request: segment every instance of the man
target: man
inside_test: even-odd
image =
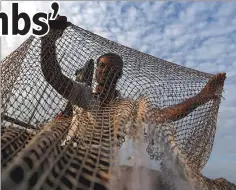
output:
[[[95,72],[95,76],[97,84],[96,89],[96,93],[92,93],[92,87],[84,83],[73,81],[62,73],[59,63],[57,61],[55,50],[55,43],[58,38],[62,36],[64,29],[70,25],[67,21],[65,17],[60,17],[51,23],[51,30],[46,36],[42,38],[41,63],[42,71],[46,80],[56,91],[73,104],[74,111],[70,129],[66,138],[67,142],[75,144],[79,162],[88,170],[92,167],[92,172],[81,170],[76,170],[78,176],[82,177],[86,181],[82,182],[88,187],[92,185],[87,182],[92,180],[91,175],[98,177],[100,182],[106,187],[109,180],[110,165],[113,158],[112,147],[121,133],[119,132],[123,126],[133,127],[133,125],[127,125],[130,121],[135,123],[138,120],[147,120],[156,123],[163,123],[167,121],[175,121],[183,118],[198,107],[213,99],[221,98],[216,95],[219,86],[222,86],[226,77],[224,73],[220,73],[210,79],[200,93],[193,97],[188,99],[181,103],[176,105],[161,109],[149,109],[144,98],[138,101],[122,99],[116,89],[116,85],[118,81],[122,76],[124,62],[119,55],[112,53],[107,53],[99,57],[96,62],[97,66]],[[139,131],[142,126],[137,126]],[[127,134],[132,136],[132,133]]]
[[[91,103],[95,98],[92,94],[91,87],[82,83],[78,83],[70,79],[62,73],[59,65],[56,58],[55,47],[55,41],[62,35],[63,31],[66,27],[71,24],[66,21],[66,17],[60,17],[51,23],[51,27],[52,29],[47,36],[42,38],[42,58],[41,67],[46,80],[51,84],[54,89],[65,98],[82,108],[88,108]],[[97,95],[100,97],[95,99],[97,104],[104,105],[108,104],[118,97],[118,92],[116,89],[116,85],[119,79],[122,75],[123,66],[123,62],[120,56],[116,54],[112,53],[108,53],[101,56],[97,59],[96,78],[97,84],[96,89]],[[176,120],[180,119],[184,117],[198,107],[213,99],[219,98],[216,94],[218,87],[223,85],[226,75],[225,73],[219,73],[209,80],[205,87],[204,87],[200,93],[193,97],[188,99],[181,103],[158,111],[162,118],[161,121],[172,120]],[[57,35],[53,35],[53,28],[57,28],[61,29]],[[47,45],[49,41],[51,41],[51,45]],[[54,53],[47,53],[52,51]],[[155,109],[152,110],[155,112]]]

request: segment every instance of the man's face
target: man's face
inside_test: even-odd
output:
[[[96,76],[96,80],[99,84],[100,83],[104,82],[104,77],[106,77],[105,74],[108,73],[109,73],[109,69],[114,69],[113,66],[113,65],[117,65],[114,63],[114,59],[113,61],[112,58],[105,56],[101,58],[100,58],[99,62],[97,64],[96,73],[95,71]],[[117,71],[117,68],[116,69]]]

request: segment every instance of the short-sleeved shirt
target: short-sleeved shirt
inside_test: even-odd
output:
[[[100,103],[99,96],[96,96],[92,93],[92,89],[84,83],[73,81],[73,87],[67,99],[72,103],[73,107],[73,115],[71,123],[71,127],[69,131],[65,141],[64,140],[63,145],[67,139],[68,141],[73,136],[80,133],[74,132],[76,131],[78,127],[83,128],[84,128],[84,123],[88,128],[88,123],[93,123],[93,115],[99,109],[95,109],[100,106]],[[121,98],[120,92],[119,94],[118,92],[117,99]],[[90,122],[87,121],[90,120]]]
[[[97,107],[100,103],[99,96],[95,96],[92,92],[92,91],[91,87],[90,87],[84,83],[73,81],[73,87],[68,98],[68,99],[73,105],[77,105],[78,107],[83,108],[85,109],[96,105]],[[122,97],[118,91],[117,98],[119,99]]]
[[[90,105],[95,104],[99,104],[99,101],[97,97],[93,96],[91,87],[84,83],[73,81],[73,87],[71,91],[69,97],[68,95],[68,99],[73,105],[77,105],[79,107],[84,108],[88,108]]]

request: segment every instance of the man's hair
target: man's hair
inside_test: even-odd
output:
[[[123,73],[123,69],[124,63],[121,57],[122,56],[120,56],[117,54],[109,52],[110,53],[106,53],[102,55],[97,59],[97,64],[102,57],[107,57],[111,58],[114,62],[112,63],[115,63],[114,66],[120,69],[119,75],[118,73],[119,78],[121,78]]]
[[[108,57],[114,60],[115,63],[116,61],[117,67],[119,64],[120,68],[123,68],[124,63],[121,57],[122,56],[117,55],[119,54],[112,53],[108,52],[110,53],[106,53],[102,55],[97,59],[97,64],[101,58],[104,57]]]

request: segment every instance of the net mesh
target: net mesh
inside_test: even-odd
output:
[[[127,137],[138,143],[145,142],[151,159],[163,161],[163,172],[167,175],[162,179],[171,183],[170,175],[176,175],[168,161],[184,176],[183,180],[188,182],[201,189],[224,189],[235,186],[224,180],[210,180],[201,175],[201,171],[209,158],[212,148],[216,127],[217,116],[220,99],[210,100],[197,106],[188,113],[188,110],[176,119],[163,120],[161,110],[181,103],[188,99],[197,95],[213,75],[168,62],[108,40],[74,25],[70,25],[65,30],[62,35],[60,30],[53,30],[44,39],[31,37],[1,62],[1,96],[2,100],[1,111],[1,135],[2,186],[6,189],[122,189],[121,181],[116,182],[123,170],[119,164],[118,151]],[[62,74],[68,79],[75,79],[74,73],[85,66],[86,61],[91,58],[95,60],[101,55],[108,52],[112,52],[121,56],[124,62],[123,73],[117,84],[115,92],[119,92],[120,96],[113,97],[109,103],[97,103],[100,97],[95,93],[91,93],[92,100],[86,107],[80,106],[89,99],[83,91],[75,99],[78,104],[70,102],[65,98],[70,96],[63,92],[69,85],[57,75],[58,69],[55,65],[60,64]],[[109,81],[115,80],[114,75],[108,74],[103,91],[109,92]],[[91,91],[95,90],[94,70],[90,70],[90,77],[92,82],[90,87]],[[62,111],[67,110],[68,105],[74,112],[58,118],[58,114]],[[45,77],[42,61],[48,72],[49,78]],[[218,94],[222,93],[223,86],[219,87]],[[84,78],[76,80],[80,82],[85,82]],[[109,73],[114,73],[115,69],[111,69]]]

